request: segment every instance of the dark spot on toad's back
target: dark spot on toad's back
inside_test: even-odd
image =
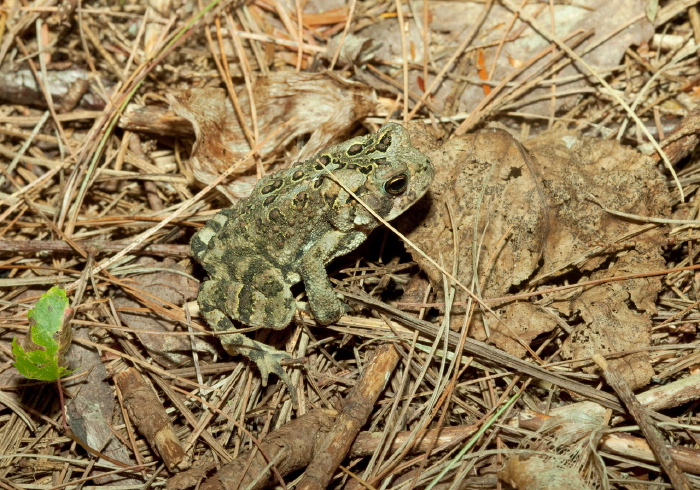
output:
[[[363,148],[363,145],[357,143],[352,145],[348,148],[347,153],[350,156],[355,156],[362,152]]]

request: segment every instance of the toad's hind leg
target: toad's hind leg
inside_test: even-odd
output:
[[[237,267],[243,269],[236,271],[235,277],[240,277],[243,285],[236,287],[235,297],[229,295],[227,313],[247,325],[266,328],[281,329],[287,327],[291,321],[296,309],[296,303],[289,286],[280,270],[268,261],[260,257],[255,257],[239,263]]]
[[[296,404],[296,390],[290,377],[282,367],[279,361],[292,358],[289,354],[275,349],[261,342],[252,339],[244,334],[236,332],[236,328],[229,316],[249,325],[274,328],[282,328],[289,324],[295,310],[295,302],[288,288],[284,288],[290,300],[269,298],[249,286],[236,282],[228,282],[209,280],[202,285],[198,297],[201,315],[214,330],[231,332],[220,337],[222,345],[226,351],[233,355],[240,354],[246,356],[257,365],[260,371],[263,386],[267,386],[267,381],[270,373],[277,374],[288,387],[292,400]],[[269,325],[260,324],[258,315],[248,315],[249,310],[254,312],[256,308],[267,305],[286,306],[286,314]]]

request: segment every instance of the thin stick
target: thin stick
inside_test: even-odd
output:
[[[692,486],[687,476],[680,469],[673,458],[659,430],[643,406],[636,397],[627,382],[621,375],[618,370],[610,367],[601,354],[595,354],[592,358],[601,369],[606,382],[611,386],[627,409],[634,418],[645,437],[647,442],[656,456],[660,465],[671,481],[674,489],[690,490]]]

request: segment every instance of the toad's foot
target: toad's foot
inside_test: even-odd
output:
[[[344,296],[340,293],[334,293],[337,300],[332,306],[320,310],[316,309],[307,302],[296,301],[295,305],[297,310],[301,310],[310,315],[321,325],[328,325],[337,321],[343,316],[354,311],[355,310],[344,301]]]
[[[220,336],[222,345],[227,352],[233,355],[238,354],[244,355],[256,364],[261,374],[262,385],[267,386],[268,378],[271,372],[275,374],[287,385],[293,404],[298,406],[297,392],[290,376],[284,369],[280,363],[283,360],[292,358],[288,353],[277,350],[268,345],[249,338],[245,334],[236,333]]]

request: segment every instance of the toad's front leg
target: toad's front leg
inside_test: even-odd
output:
[[[336,321],[349,310],[348,305],[339,299],[334,290],[326,272],[325,265],[336,257],[356,248],[365,240],[366,235],[358,231],[346,232],[335,231],[328,234],[314,244],[302,257],[300,271],[304,283],[310,306],[316,320],[323,325],[327,325]]]

